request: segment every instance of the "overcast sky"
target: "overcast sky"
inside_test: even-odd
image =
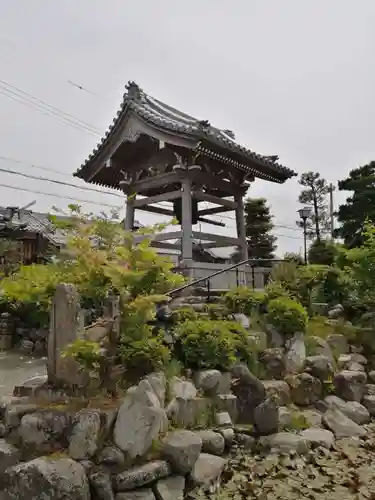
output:
[[[309,170],[319,171],[329,181],[335,183],[355,167],[375,159],[375,31],[375,0],[165,0],[0,0],[0,157],[8,157],[26,164],[16,163],[0,159],[1,168],[78,183],[69,176],[86,158],[111,122],[121,101],[125,83],[133,79],[149,94],[201,119],[207,119],[216,126],[233,130],[238,141],[262,154],[280,154],[280,162],[300,173]],[[302,243],[299,231],[294,229],[297,208],[298,186],[296,179],[280,185],[258,180],[248,194],[267,197],[275,217],[276,233],[279,237],[279,256],[285,251],[299,251]],[[0,172],[0,183],[28,189],[95,201],[96,205],[85,204],[87,210],[100,211],[100,204],[122,205],[122,200],[112,196],[60,186],[39,180],[32,180]],[[53,204],[65,208],[69,200],[0,187],[0,205],[21,205],[36,200],[35,210],[48,212]],[[87,123],[92,131],[78,129],[71,123],[39,112],[32,97],[24,95],[20,104],[19,89]],[[64,172],[65,176],[34,168],[27,164],[38,164]],[[157,218],[139,212],[138,221],[156,222]],[[234,221],[226,220],[229,226],[223,232],[234,233]],[[81,90],[69,82],[82,86],[86,90]]]

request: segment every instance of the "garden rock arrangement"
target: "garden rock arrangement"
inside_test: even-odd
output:
[[[200,498],[232,498],[219,496],[236,485],[237,491],[248,491],[248,498],[259,498],[260,490],[269,491],[267,498],[297,498],[284,478],[291,476],[308,498],[321,498],[325,487],[341,493],[341,500],[356,487],[375,493],[375,473],[368,472],[364,484],[354,485],[354,466],[346,479],[338,462],[341,458],[350,464],[348,448],[360,457],[360,464],[366,469],[364,453],[375,449],[375,429],[371,420],[375,413],[375,388],[371,363],[361,354],[349,352],[352,348],[337,336],[333,340],[345,351],[336,359],[320,355],[300,357],[298,372],[288,373],[287,365],[292,347],[278,347],[274,357],[269,348],[259,356],[266,373],[274,373],[276,363],[285,375],[285,381],[278,377],[261,380],[243,364],[234,365],[230,373],[212,369],[196,372],[184,377],[174,376],[167,380],[163,373],[152,373],[130,388],[116,404],[96,404],[92,401],[81,408],[73,407],[78,401],[59,399],[46,405],[45,381],[40,380],[40,390],[28,392],[29,397],[15,397],[3,402],[0,408],[0,500],[41,498],[41,490],[45,499],[102,500],[178,500]],[[328,466],[337,471],[340,479],[338,486],[331,476],[324,473]],[[326,355],[330,346],[328,341],[324,347]]]

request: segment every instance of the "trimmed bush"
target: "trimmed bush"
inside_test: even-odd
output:
[[[249,316],[253,313],[259,311],[260,306],[264,302],[265,298],[265,294],[263,292],[255,291],[245,286],[241,286],[229,291],[225,294],[223,299],[226,306],[230,312],[235,313],[243,313]]]
[[[248,338],[247,332],[238,323],[229,321],[201,320],[196,321],[186,321],[176,326],[174,330],[174,335],[176,340],[175,351],[175,357],[181,361],[186,368],[193,369],[214,369],[227,370],[237,361],[251,362],[252,354],[254,350],[254,345]]]
[[[307,327],[308,317],[306,310],[299,302],[289,298],[280,298],[271,300],[268,305],[268,311],[266,315],[266,321],[277,329],[281,333],[288,336],[292,335],[298,332],[305,332]]]

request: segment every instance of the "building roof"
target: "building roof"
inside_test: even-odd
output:
[[[96,147],[74,175],[81,178],[86,178],[91,170],[91,166],[98,160],[103,151],[124,126],[130,115],[134,115],[140,120],[146,123],[154,129],[168,134],[182,137],[194,141],[194,150],[200,153],[244,171],[257,177],[280,183],[297,174],[293,171],[277,162],[278,156],[266,156],[259,154],[236,142],[233,132],[214,127],[207,120],[199,120],[172,107],[152,97],[146,93],[134,82],[129,82],[124,93],[122,103],[112,123]]]
[[[53,244],[57,246],[61,246],[65,244],[67,240],[67,232],[60,228],[54,226],[50,220],[50,214],[35,212],[28,210],[19,209],[15,207],[0,207],[0,221],[5,217],[11,224],[13,230],[21,229],[26,232],[39,234],[50,241]],[[57,219],[64,220],[69,219],[69,216],[54,214]],[[134,225],[135,228],[139,228],[143,227],[141,223],[135,220]],[[13,215],[10,220],[9,218],[9,217],[13,211]],[[123,220],[119,222],[123,224]]]

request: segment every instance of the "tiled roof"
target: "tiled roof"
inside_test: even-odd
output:
[[[49,219],[49,215],[41,213],[33,212],[29,210],[19,210],[15,209],[11,220],[12,228],[16,229],[21,228],[26,231],[36,233],[41,235],[52,243],[59,246],[65,242],[65,236],[62,230],[54,228]],[[9,207],[0,207],[0,217],[6,217],[8,218],[11,213]]]
[[[64,245],[67,240],[67,233],[63,229],[57,228],[50,222],[49,214],[34,212],[27,210],[19,210],[15,209],[15,212],[11,220],[12,228],[16,229],[21,228],[26,231],[39,234],[53,243],[58,246]],[[2,217],[9,217],[10,211],[9,207],[0,207],[0,221]],[[135,221],[134,224],[135,228],[139,228],[143,227],[139,221]],[[58,218],[60,218],[65,221],[67,217],[63,216],[55,215]]]
[[[257,177],[278,182],[283,182],[297,173],[277,163],[277,157],[263,156],[237,143],[232,132],[228,130],[222,130],[212,126],[208,121],[199,120],[176,109],[148,95],[134,82],[129,82],[126,88],[127,92],[123,96],[123,101],[112,124],[88,158],[76,172],[74,176],[80,176],[81,170],[86,167],[98,157],[103,147],[107,145],[114,134],[122,125],[128,111],[132,111],[138,117],[158,129],[193,139],[197,141],[196,150],[232,165],[243,170],[247,170]],[[210,150],[203,144],[211,144],[220,147],[226,154],[221,154]],[[242,160],[228,159],[225,155],[230,157],[231,153],[235,154]],[[249,166],[247,162],[251,162],[253,166]]]

